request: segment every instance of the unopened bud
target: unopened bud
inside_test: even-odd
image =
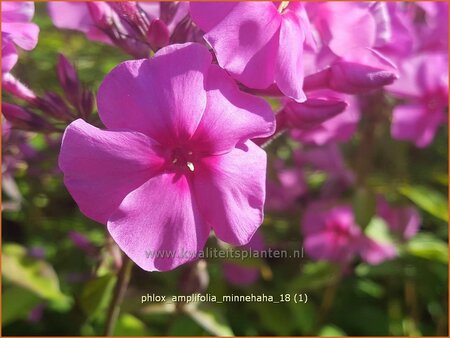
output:
[[[347,108],[348,104],[340,99],[334,98],[309,98],[304,103],[297,103],[291,102],[286,105],[285,110],[289,124],[295,128],[302,129],[308,129],[313,128],[341,113]]]
[[[80,93],[81,88],[79,79],[75,68],[63,54],[59,54],[58,58],[57,69],[57,75],[60,83],[68,100],[75,106],[77,105],[79,99]]]
[[[18,98],[26,101],[33,104],[36,99],[36,96],[32,90],[31,90],[18,80],[10,73],[4,73],[2,76],[2,82],[3,90],[8,93]]]
[[[10,122],[13,127],[24,130],[46,132],[54,130],[53,126],[45,120],[33,112],[29,110],[12,104],[6,103],[2,103],[2,112],[6,119]]]
[[[163,47],[167,46],[169,42],[170,37],[170,33],[168,27],[163,21],[158,19],[154,19],[151,23],[148,30],[147,34],[147,38],[153,51],[156,51]]]
[[[95,25],[103,29],[110,27],[113,23],[113,17],[112,10],[110,6],[104,2],[86,2],[90,15]]]
[[[330,88],[337,91],[350,94],[357,94],[367,92],[371,90],[378,89],[386,85],[392,84],[398,78],[397,74],[390,70],[379,69],[366,65],[342,61],[343,62],[338,62],[332,65],[330,74],[329,85]]]

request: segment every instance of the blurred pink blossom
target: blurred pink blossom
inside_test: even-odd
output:
[[[365,235],[355,221],[353,211],[350,206],[338,204],[332,201],[318,201],[310,204],[304,213],[302,220],[302,231],[305,238],[304,243],[305,252],[315,260],[324,260],[341,263],[349,263],[355,256],[360,255],[363,260],[370,264],[379,264],[385,260],[390,259],[396,256],[396,250],[393,245],[377,242]]]
[[[30,50],[34,49],[38,41],[39,27],[35,24],[30,22],[34,14],[34,3],[30,1],[14,2],[7,1],[2,3],[1,10],[1,14],[2,48],[2,74],[11,71],[18,59],[18,55],[15,46],[16,45],[26,50]]]

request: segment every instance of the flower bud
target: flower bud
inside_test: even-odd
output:
[[[5,117],[15,128],[32,131],[42,131],[40,132],[50,131],[54,130],[53,126],[45,120],[31,111],[27,109],[11,104],[6,103],[2,103],[2,112]]]
[[[341,99],[333,98],[308,98],[306,102],[300,103],[289,102],[286,106],[285,110],[289,124],[295,128],[302,129],[308,129],[316,127],[327,120],[343,112],[347,108],[348,104]]]
[[[2,76],[2,86],[4,91],[18,98],[26,101],[33,104],[36,99],[36,96],[32,90],[31,90],[18,80],[10,73],[4,73]]]
[[[69,108],[65,102],[60,96],[55,93],[49,92],[43,97],[38,98],[36,106],[45,113],[55,119],[62,121],[72,121],[74,118]]]
[[[76,106],[79,100],[80,93],[81,87],[79,79],[76,71],[73,65],[69,61],[63,54],[59,54],[58,58],[57,69],[57,75],[60,83],[69,102]]]
[[[113,23],[113,16],[111,7],[107,4],[103,2],[99,2],[95,1],[96,2],[86,2],[90,15],[95,25],[102,29],[109,28]]]
[[[392,84],[399,76],[392,71],[374,68],[366,65],[342,61],[344,62],[338,62],[332,65],[331,68],[329,83],[329,88],[341,92],[351,94],[360,94],[371,90],[378,89],[386,85]]]
[[[150,44],[153,51],[156,51],[163,47],[167,46],[169,42],[170,34],[167,25],[163,21],[158,19],[154,19],[151,23],[147,32],[147,38]]]

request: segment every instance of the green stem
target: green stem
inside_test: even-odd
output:
[[[108,312],[105,325],[104,336],[111,336],[114,331],[116,323],[120,313],[120,308],[126,291],[130,280],[133,263],[126,255],[123,255],[123,259],[122,266],[119,272],[118,279],[116,284],[111,302],[109,306]]]

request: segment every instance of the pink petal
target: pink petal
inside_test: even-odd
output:
[[[85,215],[101,223],[105,223],[127,194],[140,186],[158,172],[164,162],[154,141],[144,135],[137,132],[120,131],[103,131],[79,119],[68,125],[63,137],[59,159],[59,166],[64,174],[64,183],[82,211]]]
[[[371,239],[367,238],[363,238],[361,242],[361,250],[360,254],[362,259],[369,264],[373,265],[377,265],[383,262],[383,261],[391,259],[397,256],[397,251],[394,245],[389,244],[379,243]]]
[[[15,47],[13,43],[2,37],[2,74],[5,73],[9,72],[14,66],[17,62],[18,58],[18,55]]]
[[[249,87],[259,89],[265,89],[274,82],[276,57],[277,57],[279,28],[281,23],[281,17],[274,5],[270,2],[240,2],[232,8],[232,9],[221,22],[205,34],[205,38],[215,51],[220,66],[230,72],[239,81]]]
[[[17,45],[22,48],[26,50],[30,50],[36,47],[38,39],[39,32],[39,28],[36,24],[32,23],[2,23],[2,34],[4,33],[8,34],[9,38]]]
[[[282,17],[280,32],[278,53],[276,70],[275,75],[275,80],[282,93],[298,102],[302,102],[307,100],[302,88],[304,74],[303,65],[303,45],[305,38],[305,34],[302,28],[302,22],[295,12],[291,10],[287,10]]]
[[[172,173],[164,173],[153,178],[131,193],[124,199],[119,208],[111,217],[108,222],[108,231],[119,246],[138,266],[148,271],[164,271],[173,269],[180,265],[196,258],[199,252],[204,246],[210,231],[210,227],[206,225],[199,213],[196,200],[192,197],[190,184],[186,176]]]
[[[126,61],[115,68],[107,75],[99,89],[97,98],[100,117],[105,125],[109,128],[117,129],[124,128],[139,131],[166,145],[187,140],[192,136],[198,125],[206,106],[206,93],[203,87],[204,76],[211,62],[211,55],[204,46],[194,43],[187,43],[182,45],[176,44],[166,47],[157,52],[153,58],[149,60]]]
[[[408,105],[400,105],[394,108],[391,129],[391,134],[393,138],[400,140],[405,140],[414,142],[417,147],[425,147],[431,143],[439,126],[444,122],[445,115],[441,112],[427,112],[423,106],[414,104]]]
[[[205,32],[209,31],[219,24],[229,13],[232,10],[239,4],[235,2],[190,2],[190,13],[193,20],[199,28]]]
[[[265,195],[266,163],[266,153],[252,142],[248,141],[224,155],[207,157],[202,159],[193,178],[195,196],[204,219],[210,224],[219,239],[234,245],[243,245],[249,242],[255,232],[263,221],[263,210]]]
[[[315,11],[312,20],[318,28],[322,38],[336,55],[340,56],[344,56],[350,49],[362,47],[373,47],[376,37],[376,23],[373,17],[369,12],[368,9],[363,7],[360,3],[344,2],[326,2],[312,5]]]
[[[211,65],[209,69],[205,84],[205,88],[207,91],[207,102],[205,112],[192,140],[196,144],[197,150],[202,150],[207,154],[218,153],[228,151],[238,143],[256,137],[269,136],[275,131],[275,120],[273,112],[267,102],[260,98],[240,91],[235,83],[226,72],[215,65]]]
[[[82,2],[72,2],[54,1],[48,3],[48,11],[54,25],[59,28],[68,29],[78,30],[84,32],[88,32],[92,25],[93,27],[93,22],[89,13],[86,3]]]
[[[345,262],[350,260],[355,253],[355,249],[352,247],[350,238],[338,241],[334,234],[330,232],[323,231],[307,236],[304,241],[304,247],[307,254],[309,256],[315,260],[325,260],[335,262]]]
[[[2,23],[11,22],[30,22],[34,14],[34,3],[31,1],[6,1],[2,2],[1,15],[1,19]]]

